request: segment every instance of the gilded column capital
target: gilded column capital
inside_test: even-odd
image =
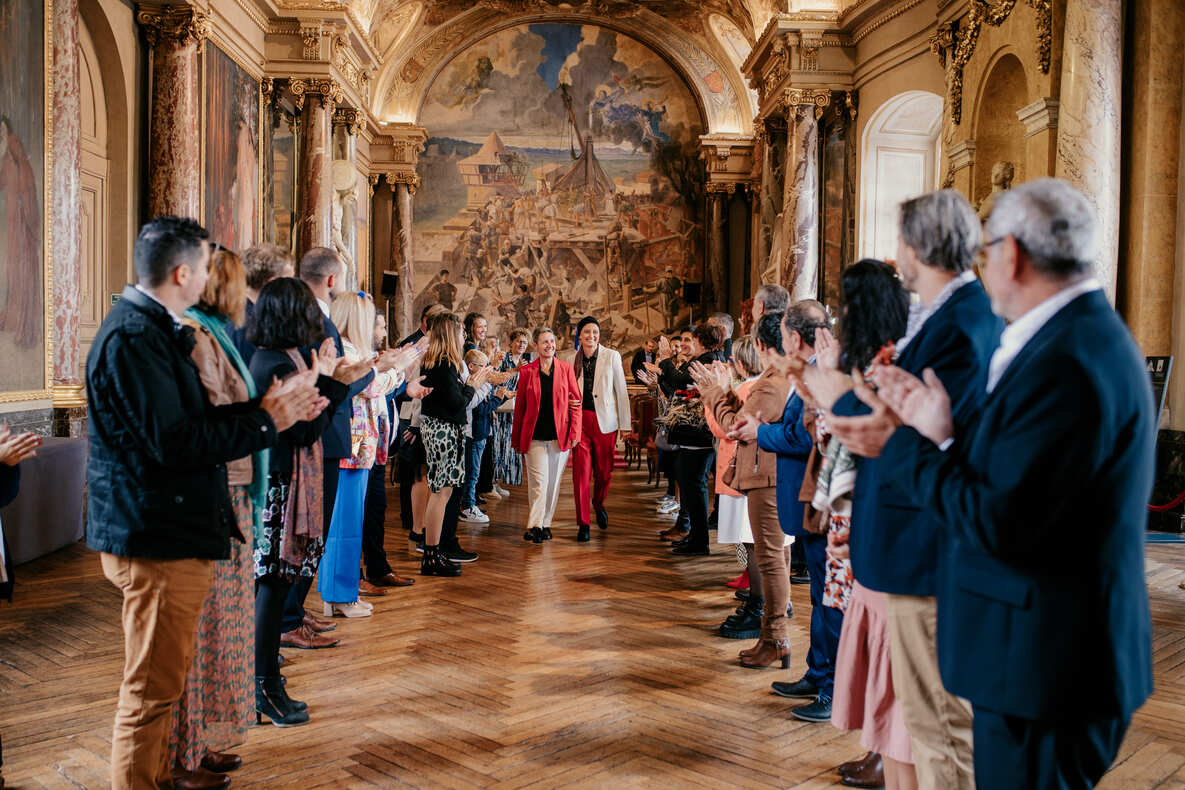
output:
[[[368,188],[368,192],[369,196],[373,197],[376,188],[381,175],[376,173],[367,174]]]
[[[330,108],[344,98],[344,92],[342,88],[335,80],[323,78],[293,78],[289,84],[289,88],[293,95],[297,109],[303,109],[305,97],[309,95],[317,96],[321,101],[326,103]]]
[[[405,184],[409,190],[410,194],[414,195],[420,186],[421,180],[419,174],[413,171],[401,171],[403,170],[383,173],[389,185],[394,189],[399,184]]]
[[[360,133],[364,121],[362,113],[356,109],[346,108],[336,109],[333,115],[333,126],[346,126],[348,134],[355,136]]]
[[[180,47],[196,42],[200,48],[210,32],[209,14],[192,7],[183,5],[173,6],[166,6],[151,4],[140,4],[136,18],[139,25],[143,28],[150,48],[154,48],[163,41],[175,41]]]
[[[783,99],[783,104],[788,112],[795,108],[813,107],[816,119],[821,117],[825,108],[831,104],[832,96],[831,90],[826,88],[821,89],[803,88],[788,88],[785,93]]]

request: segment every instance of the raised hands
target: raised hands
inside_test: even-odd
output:
[[[397,349],[389,349],[380,354],[375,363],[376,370],[381,373],[393,370],[406,371],[415,365],[421,354],[415,345],[408,344]]]
[[[466,383],[475,389],[479,388],[488,381],[492,370],[489,366],[484,366],[473,371]]]
[[[0,427],[0,463],[9,466],[15,466],[25,460],[36,455],[36,450],[42,445],[43,441],[41,437],[29,432],[17,434],[12,434],[9,425],[5,424]]]
[[[840,345],[830,330],[826,328],[817,328],[815,334],[815,350],[817,366],[822,369],[834,371],[839,369],[839,363],[841,350]]]
[[[954,436],[953,421],[950,398],[941,381],[931,368],[925,369],[922,381],[896,366],[887,366],[880,369],[877,376],[880,397],[889,409],[897,414],[901,422],[913,428],[938,446]]]
[[[660,336],[658,342],[658,352],[657,359],[662,360],[672,357],[672,351],[669,339],[665,336]]]
[[[423,386],[422,382],[425,377],[420,375],[419,377],[407,383],[406,392],[409,398],[417,399],[421,399],[432,391],[432,388]]]
[[[312,352],[312,368],[317,370],[322,375],[333,377],[336,370],[343,358],[338,355],[335,343],[332,338],[326,338],[318,349]]]
[[[728,389],[732,381],[731,373],[727,365],[718,361],[709,367],[698,361],[692,361],[687,370],[701,391],[714,385],[718,386],[724,389]]]
[[[329,404],[328,399],[322,396],[316,387],[317,369],[313,368],[307,371],[290,376],[282,381],[275,378],[261,400],[260,407],[269,414],[278,432],[286,430],[296,423],[315,419]]]
[[[799,394],[806,400],[812,401],[814,405],[827,410],[831,409],[839,398],[849,391],[853,389],[853,379],[836,368],[829,369],[818,365],[804,367],[797,381],[801,388]]]

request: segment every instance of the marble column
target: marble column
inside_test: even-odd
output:
[[[391,183],[393,196],[392,203],[392,267],[398,275],[398,282],[393,302],[392,317],[398,329],[398,337],[405,337],[415,330],[418,318],[413,314],[414,294],[413,270],[414,266],[412,235],[413,209],[413,196],[418,185],[418,176],[414,173],[409,176],[399,176],[399,181]]]
[[[189,7],[153,7],[142,6],[136,18],[145,30],[151,52],[151,81],[148,176],[149,180],[148,211],[149,216],[169,214],[198,218],[200,209],[200,143],[201,137],[199,49],[208,32],[208,16]]]
[[[332,181],[332,139],[331,120],[335,100],[333,83],[306,85],[302,80],[293,80],[292,89],[301,112],[297,190],[298,194],[296,215],[297,241],[296,251],[298,259],[314,247],[332,247],[333,186]]]
[[[1080,188],[1095,208],[1098,224],[1096,274],[1111,299],[1115,297],[1118,260],[1121,162],[1121,100],[1123,15],[1122,0],[1068,0],[1065,17],[1055,174]]]
[[[788,137],[785,188],[783,207],[783,256],[782,285],[789,290],[792,300],[818,298],[819,228],[818,197],[819,191],[818,126],[813,105],[798,105],[792,108],[788,124]]]
[[[721,311],[726,309],[728,298],[726,216],[726,202],[729,195],[724,184],[708,184],[709,212],[709,236],[707,273],[703,303],[705,311]]]
[[[1122,269],[1118,277],[1117,305],[1146,355],[1172,354],[1173,304],[1181,298],[1169,285],[1173,280],[1176,248],[1182,241],[1175,232],[1179,189],[1178,174],[1182,105],[1181,86],[1185,72],[1185,59],[1180,44],[1185,32],[1185,8],[1179,0],[1151,0],[1130,5],[1130,82],[1124,86],[1132,116],[1125,144],[1129,164],[1123,210],[1126,230],[1121,251]]]
[[[77,407],[85,404],[82,392],[80,345],[81,211],[80,165],[81,149],[80,126],[81,121],[78,0],[57,0],[54,5],[53,158],[52,185],[54,231],[52,237],[53,353],[54,406]]]
[[[349,257],[349,267],[352,280],[347,284],[350,289],[370,286],[364,261],[360,260],[357,235],[356,184],[358,178],[357,169],[357,137],[361,123],[358,111],[351,109],[339,109],[334,112],[332,121],[334,158],[333,171],[333,199],[341,204],[342,214],[339,227],[333,230],[340,232],[341,242]],[[336,164],[338,162],[348,163],[349,167]],[[338,181],[340,167],[342,181]]]

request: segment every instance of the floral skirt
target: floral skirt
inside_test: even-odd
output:
[[[194,653],[183,694],[174,707],[170,751],[175,761],[191,772],[196,769],[207,750],[226,751],[245,742],[247,729],[254,714],[254,575],[252,565],[253,512],[247,486],[231,486],[230,491],[237,524],[248,543],[231,538],[229,560],[213,562],[212,585],[198,620]]]
[[[432,492],[437,492],[446,487],[457,487],[465,482],[465,461],[463,452],[465,445],[464,426],[423,415],[421,419],[421,436],[427,457],[427,482]]]
[[[324,538],[320,537],[306,541],[302,551],[302,561],[298,566],[281,559],[281,547],[284,534],[283,517],[291,490],[288,480],[274,475],[269,475],[269,484],[261,531],[254,550],[254,573],[255,577],[275,576],[293,584],[300,577],[313,577],[316,573],[324,548]]]
[[[826,556],[826,572],[823,599],[823,605],[847,612],[854,582],[850,559],[837,559],[828,552]],[[850,530],[850,516],[837,514],[833,512],[830,517],[829,532],[842,539],[848,537]]]
[[[492,448],[495,479],[509,485],[520,486],[523,481],[523,456],[514,450],[512,442],[512,433],[513,413],[494,413],[490,439]]]

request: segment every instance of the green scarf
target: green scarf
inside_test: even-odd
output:
[[[229,321],[224,318],[208,314],[194,307],[186,310],[185,315],[209,331],[217,341],[227,357],[235,366],[245,383],[249,398],[254,399],[258,394],[258,390],[245,362],[228,334]],[[253,507],[253,530],[256,543],[260,540],[262,533],[262,512],[266,499],[270,455],[269,450],[265,449],[252,453],[253,465],[253,479],[248,491]]]

